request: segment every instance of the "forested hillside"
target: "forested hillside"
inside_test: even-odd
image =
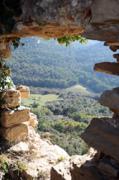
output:
[[[42,40],[38,38],[28,38],[20,40],[26,45],[18,47],[13,53],[12,60],[10,61],[10,65],[12,69],[14,82],[17,84],[24,84],[30,86],[37,87],[60,88],[66,88],[76,84],[80,84],[92,91],[96,92],[100,92],[104,90],[112,87],[118,85],[118,80],[115,76],[103,75],[99,73],[95,73],[92,68],[95,63],[101,61],[111,60],[111,52],[108,48],[103,46],[103,43],[95,41],[89,41],[87,45],[82,45],[77,42],[71,44],[67,47],[64,45],[60,45],[57,41],[53,40]]]
[[[86,144],[81,140],[80,136],[81,134],[85,129],[88,125],[91,119],[97,117],[105,117],[105,116],[109,117],[112,115],[110,111],[106,108],[100,105],[94,97],[88,96],[85,95],[80,92],[72,92],[68,90],[62,91],[59,95],[53,94],[42,95],[40,94],[32,94],[29,99],[26,99],[22,100],[23,105],[30,107],[32,112],[36,114],[38,118],[38,131],[41,135],[43,138],[50,139],[51,143],[57,144],[67,151],[70,155],[79,154],[83,154],[87,152],[88,148]]]

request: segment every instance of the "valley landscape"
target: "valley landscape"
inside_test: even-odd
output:
[[[83,91],[81,92],[82,88],[77,86],[75,87],[76,86],[63,90],[58,94],[48,94],[44,95],[38,94],[32,94],[30,98],[31,99],[23,100],[23,105],[24,105],[31,108],[32,112],[37,115],[39,122],[38,128],[38,132],[41,134],[42,138],[49,139],[53,144],[57,144],[58,145],[64,149],[71,155],[80,154],[84,154],[88,151],[88,147],[83,141],[80,137],[81,133],[83,132],[90,122],[92,118],[99,117],[109,117],[111,116],[111,112],[106,108],[100,105],[97,101],[94,96],[87,94],[87,92]]]
[[[109,48],[103,45],[103,42],[93,41],[89,41],[85,44],[81,44],[77,42],[72,43],[67,46],[59,44],[56,40],[46,40],[35,38],[28,38],[26,39],[22,39],[21,42],[25,46],[21,46],[13,51],[12,58],[9,62],[13,73],[12,77],[15,84],[24,84],[37,89],[42,88],[47,88],[54,89],[52,88],[60,89],[67,88],[72,86],[78,84],[86,88],[90,91],[97,93],[99,93],[105,90],[110,89],[118,85],[118,79],[116,76],[112,76],[94,72],[93,67],[95,63],[102,61],[113,61],[113,57],[111,60],[112,53]]]
[[[99,95],[101,91],[114,86],[118,84],[115,77],[111,77],[107,75],[101,75],[94,72],[92,68],[97,59],[101,60],[108,59],[111,53],[103,44],[96,41],[90,41],[86,44],[81,45],[80,42],[72,43],[68,46],[58,44],[55,40],[44,40],[36,38],[29,39],[24,39],[20,41],[25,44],[25,46],[21,46],[17,49],[13,51],[13,56],[9,63],[13,72],[12,76],[14,81],[16,85],[22,84],[30,86],[32,94],[30,98],[22,102],[24,106],[30,107],[33,113],[37,115],[39,121],[38,130],[42,137],[50,140],[53,144],[57,144],[64,149],[71,155],[78,154],[84,154],[88,151],[88,147],[83,141],[80,137],[81,133],[83,132],[90,122],[92,118],[99,117],[110,117],[112,114],[108,109],[100,105],[98,102]]]

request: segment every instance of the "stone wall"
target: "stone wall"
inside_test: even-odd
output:
[[[0,0],[0,58],[7,58],[10,54],[10,46],[13,40],[20,37],[37,36],[48,38],[56,38],[65,36],[80,35],[80,34],[88,38],[96,40],[105,41],[105,45],[109,47],[115,53],[119,48],[119,0],[23,0]],[[119,133],[119,88],[114,89],[103,93],[99,100],[101,104],[108,107],[114,113],[112,118],[107,118],[93,119],[91,123],[82,136],[83,139],[92,147],[96,149],[96,152],[94,151],[82,157],[73,157],[51,168],[51,179],[54,180],[107,180],[119,180],[119,145],[118,141]],[[36,116],[30,113],[30,109],[21,107],[21,97],[28,97],[28,88],[20,87],[16,89],[4,90],[0,91],[0,95],[3,101],[0,107],[1,115],[0,123],[1,123],[0,133],[1,137],[9,142],[14,142],[23,140],[28,138],[29,132],[29,127],[31,126],[35,127],[37,123]],[[108,62],[98,63],[93,67],[97,71],[108,73],[114,75],[119,75],[119,53],[114,54],[115,62]]]
[[[9,143],[14,142],[18,142],[24,140],[28,137],[29,131],[29,126],[31,126],[35,128],[37,125],[37,117],[32,113],[30,113],[30,109],[25,107],[21,106],[21,98],[25,98],[29,96],[30,94],[29,88],[24,86],[19,86],[21,87],[17,87],[17,90],[15,89],[1,90],[0,93],[0,100],[1,104],[0,109],[0,136]]]

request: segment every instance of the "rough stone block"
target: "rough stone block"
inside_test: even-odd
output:
[[[111,21],[111,20],[115,22],[116,21],[117,21],[119,16],[119,12],[116,10],[119,8],[119,4],[118,1],[106,0],[100,0],[98,1],[94,1],[92,4],[91,8],[93,16],[92,15],[91,23],[95,23],[98,24]],[[108,11],[110,13],[105,13]]]
[[[29,87],[21,85],[22,86],[18,86],[17,89],[18,90],[20,91],[21,97],[22,98],[29,98],[30,96],[30,91]]]
[[[95,64],[94,69],[95,71],[99,72],[103,72],[109,74],[115,75],[119,75],[119,63],[114,63],[116,62],[112,63],[114,62],[101,62],[103,63],[99,63]]]
[[[106,91],[104,91],[99,100],[100,104],[104,106],[106,106],[111,109],[111,110],[115,112],[119,112],[119,88],[114,88],[114,89]]]
[[[98,151],[102,152],[107,155],[110,156],[115,159],[119,162],[119,119],[113,118],[103,118],[97,119],[99,118],[94,118],[91,122],[89,126],[81,136],[88,145],[95,148]]]
[[[9,128],[0,128],[0,133],[1,137],[10,142],[18,142],[22,140],[25,140],[28,135],[28,126],[27,125],[22,123],[22,124],[17,125]]]
[[[11,89],[9,90],[0,91],[0,108],[5,109],[9,108],[12,109],[20,106],[21,102],[21,97],[20,92],[16,90]]]
[[[110,46],[119,46],[119,42],[107,42],[107,45]]]
[[[29,120],[30,118],[30,110],[29,108],[21,107],[16,110],[5,110],[1,112],[1,114],[0,123],[2,127],[7,127],[5,128],[10,127],[12,127],[10,126],[16,125]]]

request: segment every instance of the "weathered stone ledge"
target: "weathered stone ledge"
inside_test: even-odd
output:
[[[99,118],[101,119],[96,118],[92,120],[89,126],[82,135],[82,137],[86,143],[90,146],[95,148],[96,150],[112,157],[117,161],[119,162],[119,139],[118,141],[119,135],[119,119],[113,118]]]

